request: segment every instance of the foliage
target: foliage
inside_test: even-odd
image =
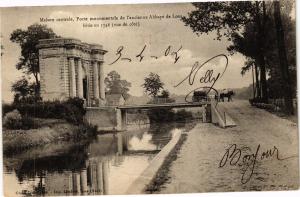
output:
[[[193,30],[197,35],[212,32],[216,32],[217,36],[216,35],[217,40],[221,40],[222,37],[226,37],[230,41],[235,39],[236,36],[243,32],[243,30],[252,25],[253,29],[255,32],[255,38],[247,41],[249,42],[253,41],[256,49],[258,50],[254,53],[257,53],[256,59],[261,71],[260,76],[261,80],[262,98],[266,101],[268,97],[267,92],[266,76],[265,63],[265,46],[266,46],[264,42],[265,38],[265,24],[267,20],[266,9],[266,3],[263,1],[230,1],[226,2],[207,2],[193,3],[193,4],[197,10],[190,12],[188,17],[183,17],[183,22]]]
[[[115,71],[111,71],[107,76],[105,79],[106,89],[107,87],[107,93],[110,94],[122,94],[124,97],[126,101],[130,96],[128,93],[129,91],[130,86],[131,88],[131,83],[125,80],[122,80],[120,74],[119,74]]]
[[[3,118],[5,114],[12,111],[16,109],[15,105],[13,104],[9,104],[3,103],[2,106],[2,116]]]
[[[24,76],[23,78],[17,81],[13,84],[11,89],[14,93],[14,103],[34,103],[41,100],[41,98],[36,96],[35,96],[34,92],[35,84],[33,83],[29,83],[27,79]]]
[[[161,82],[160,77],[159,75],[151,72],[144,80],[145,81],[143,85],[142,83],[142,87],[146,90],[145,91],[149,96],[156,97],[161,89],[163,89],[164,82]]]
[[[182,19],[197,35],[210,32],[216,32],[218,41],[224,36],[233,43],[228,47],[228,51],[232,54],[238,52],[247,57],[247,61],[242,69],[242,74],[255,67],[256,85],[257,96],[262,98],[263,102],[268,102],[269,94],[273,94],[277,91],[282,90],[282,97],[284,97],[286,105],[287,113],[292,113],[292,99],[295,95],[296,89],[295,58],[295,33],[295,25],[290,16],[291,11],[293,7],[293,1],[276,1],[272,2],[262,1],[241,1],[235,2],[221,2],[193,3],[196,9],[189,14],[189,16]],[[280,80],[281,84],[278,83],[267,85],[267,79],[268,71],[273,79],[268,81],[270,83]]]
[[[162,94],[157,97],[161,98],[169,98],[170,94],[168,90],[164,90],[160,93]]]
[[[17,129],[21,128],[22,124],[22,117],[19,111],[15,109],[16,110],[14,110],[10,112],[6,113],[3,119],[3,126],[7,128],[16,129]]]
[[[84,100],[80,98],[76,97],[74,98],[70,98],[64,103],[66,104],[71,106],[71,107],[75,106],[78,110],[81,115],[85,115],[86,111],[86,109],[84,107]]]
[[[10,112],[6,113],[3,119],[3,125],[5,128],[12,129],[21,129],[26,130],[30,129],[37,128],[37,127],[32,118],[30,118],[27,116],[22,116],[18,110],[16,109]]]
[[[232,35],[242,29],[244,25],[254,20],[255,12],[255,3],[248,1],[240,1],[238,2],[205,2],[193,3],[196,10],[190,12],[188,17],[183,17],[182,19],[185,24],[191,27],[191,28],[197,35],[202,34],[207,34],[212,31],[215,31],[217,34],[217,39],[220,40],[225,35],[230,41]]]
[[[279,1],[275,1],[274,4],[274,19],[276,31],[277,44],[279,61],[279,65],[282,81],[283,79],[283,88],[284,94],[285,108],[285,112],[288,114],[292,114],[294,113],[293,106],[293,96],[292,89],[291,85],[292,85],[290,77],[289,65],[286,47],[285,39],[285,35],[282,22],[281,10],[280,3]]]
[[[3,110],[4,114],[10,109],[17,109],[23,116],[28,117],[26,116],[37,118],[44,118],[63,119],[67,120],[69,122],[77,125],[83,123],[83,119],[86,112],[85,108],[84,107],[84,102],[82,99],[78,98],[71,98],[66,101],[50,101],[34,103],[16,103],[12,104],[12,106],[5,105],[5,109]]]
[[[23,70],[25,74],[29,75],[33,75],[35,79],[34,89],[35,91],[35,95],[38,96],[39,94],[40,87],[39,76],[40,69],[39,64],[39,56],[38,49],[37,45],[38,45],[40,39],[47,39],[57,37],[56,35],[50,27],[49,29],[46,25],[34,24],[29,26],[26,30],[18,29],[14,30],[11,34],[10,39],[13,42],[18,44],[21,48],[21,56],[18,63],[17,62],[16,68],[19,70]]]
[[[170,94],[168,90],[162,90],[161,94],[156,96],[157,97],[153,97],[149,102],[146,103],[151,104],[167,103],[172,103],[176,101],[172,98],[170,98]]]
[[[74,132],[73,139],[75,140],[79,140],[85,138],[95,137],[96,136],[98,131],[98,127],[85,122],[81,124],[80,124],[76,130]]]
[[[33,119],[33,118],[27,116],[23,116],[22,119],[22,127],[19,129],[27,130],[31,129],[35,129],[39,127],[38,126]]]
[[[283,84],[286,82],[282,78],[282,74],[280,69],[277,43],[276,40],[276,29],[274,19],[270,14],[265,23],[265,28],[269,30],[265,32],[266,35],[263,43],[269,50],[265,50],[266,68],[268,72],[270,77],[268,80],[268,92],[269,98],[283,98],[285,94],[285,91],[277,91],[280,90],[284,90]],[[252,68],[252,66],[257,66],[258,47],[259,45],[257,42],[256,37],[257,31],[253,23],[250,23],[245,26],[245,30],[241,33],[237,33],[233,34],[232,45],[229,46],[228,49],[232,54],[238,52],[246,56],[247,60],[245,63],[241,73],[244,74]],[[281,17],[283,21],[285,36],[285,43],[288,56],[288,66],[290,77],[293,97],[297,96],[296,95],[296,55],[295,50],[296,52],[295,22],[291,19],[289,15],[291,11],[292,3],[287,1],[282,6],[283,11]],[[259,87],[259,82],[257,78],[256,85],[258,85],[257,90],[258,94],[260,92]]]

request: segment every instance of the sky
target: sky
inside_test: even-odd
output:
[[[173,87],[184,79],[191,71],[193,65],[197,62],[200,64],[213,57],[220,54],[228,54],[226,48],[231,43],[225,40],[220,41],[214,40],[216,36],[214,32],[208,34],[198,36],[178,18],[162,19],[155,19],[127,20],[127,16],[131,17],[157,15],[157,16],[176,15],[186,16],[186,14],[195,8],[190,3],[179,3],[175,4],[109,5],[34,7],[29,7],[7,8],[2,9],[1,22],[1,27],[2,41],[4,48],[4,54],[1,61],[2,83],[2,100],[6,102],[12,101],[13,97],[11,90],[11,84],[25,75],[14,67],[20,57],[20,47],[16,43],[12,43],[9,39],[11,33],[18,28],[25,29],[32,24],[37,23],[45,24],[53,30],[59,36],[79,39],[84,42],[101,44],[107,52],[104,57],[104,67],[105,77],[110,71],[115,70],[120,74],[122,79],[129,81],[132,85],[129,92],[131,95],[138,96],[144,95],[142,85],[146,76],[151,72],[156,73],[160,76],[165,88],[172,94],[183,95],[196,88],[204,85],[199,83],[200,77],[204,75],[207,69],[214,69],[214,77],[219,72],[223,72],[225,65],[225,58],[218,58],[208,64],[199,70],[195,79],[195,83],[191,85],[186,81],[177,87]],[[238,53],[232,56],[228,56],[228,66],[226,71],[222,77],[217,81],[214,87],[218,89],[229,88],[241,88],[249,85],[252,81],[251,72],[243,76],[240,73],[245,60],[243,56]],[[115,16],[119,17],[124,15],[125,19],[120,23],[127,22],[128,26],[131,22],[139,22],[139,27],[131,26],[112,27],[102,28],[101,24],[121,22],[119,21],[96,21],[101,27],[84,28],[82,24],[90,22],[75,21],[77,17],[104,17]],[[47,18],[58,18],[73,17],[75,22],[40,22],[40,17]],[[131,62],[124,60],[120,60],[113,64],[110,64],[117,58],[116,51],[121,46],[123,46],[122,57],[131,58]],[[144,59],[141,61],[136,57],[146,45],[143,55]],[[181,47],[177,54],[179,57],[178,61],[174,64],[175,56],[170,53],[176,51]],[[165,56],[167,47],[171,46],[169,54]]]

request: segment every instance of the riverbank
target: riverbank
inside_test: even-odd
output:
[[[190,122],[188,123],[184,123],[184,129],[181,129],[180,132],[174,132],[172,140],[159,152],[151,162],[149,166],[145,169],[138,179],[135,180],[135,181],[128,190],[126,194],[136,194],[151,193],[159,188],[163,184],[169,179],[165,176],[168,171],[171,164],[176,158],[178,152],[181,146],[185,141],[187,136],[186,132],[192,129],[196,124],[196,122]],[[179,125],[183,123],[181,123],[174,123]]]
[[[235,101],[230,103],[220,103],[225,108],[237,125],[236,127],[223,129],[211,124],[204,123],[198,124],[188,133],[187,138],[178,152],[176,160],[172,162],[169,170],[163,175],[169,179],[152,193],[160,193],[164,194],[177,193],[221,192],[240,191],[281,190],[299,189],[298,148],[298,137],[297,124],[285,119],[279,117],[264,110],[253,107],[246,101]],[[226,159],[222,160],[227,151],[232,145],[236,145],[236,148],[242,150],[241,160],[235,165],[230,165],[231,158],[225,163]],[[246,165],[242,160],[243,156],[247,154],[254,154],[258,149],[258,154],[257,161],[253,169],[253,174],[247,172],[244,177],[243,175]],[[271,151],[275,148],[279,158],[284,160],[279,160],[276,155],[265,157],[266,151]]]
[[[88,125],[75,125],[67,122],[67,121],[60,119],[34,119],[39,124],[39,128],[35,129],[23,130],[12,130],[4,128],[2,133],[3,143],[3,154],[8,155],[15,154],[34,147],[43,145],[55,142],[64,141],[79,141],[86,140],[90,137],[94,135],[93,128]]]
[[[23,194],[40,195],[66,195],[63,191],[74,191],[75,187],[80,189],[80,191],[89,191],[86,195],[117,194],[124,194],[135,180],[139,178],[146,168],[148,168],[153,160],[164,148],[171,141],[178,136],[177,134],[185,129],[184,124],[168,123],[169,124],[149,125],[144,128],[124,131],[115,133],[110,133],[98,135],[92,140],[87,141],[84,143],[69,141],[63,141],[59,143],[52,143],[32,148],[15,155],[9,156],[4,156],[4,182],[8,183],[6,192],[7,196],[11,196],[16,193],[21,194],[23,190],[27,192]],[[76,180],[84,180],[78,187],[68,183]],[[14,187],[8,187],[14,183]],[[90,180],[89,185],[86,180]],[[32,182],[37,183],[33,186]],[[93,179],[89,179],[89,177],[94,177]],[[41,191],[40,188],[46,188]]]

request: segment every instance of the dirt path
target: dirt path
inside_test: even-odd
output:
[[[173,162],[169,173],[170,179],[162,188],[159,193],[183,193],[206,192],[229,191],[268,190],[274,190],[297,189],[299,184],[298,157],[298,138],[297,125],[287,120],[283,119],[263,110],[251,107],[247,101],[236,101],[231,103],[221,104],[226,110],[238,126],[232,128],[222,129],[211,124],[198,124],[194,129],[189,132],[187,140],[183,145],[177,160]],[[222,158],[226,151],[232,144],[236,144],[237,149],[244,147],[239,161],[237,153],[233,158],[232,163],[238,161],[236,165],[230,165],[230,156],[225,165],[225,158],[223,161],[224,167],[219,167]],[[242,159],[245,154],[254,154],[247,165],[242,163]],[[280,158],[292,156],[297,156],[283,160],[277,160],[277,149]],[[250,176],[253,163],[253,157],[257,155],[252,176]],[[243,181],[248,183],[242,184],[242,175],[245,170],[249,166],[245,174]],[[266,151],[275,153],[267,158]],[[259,151],[256,150],[260,144]],[[249,182],[245,181],[250,177]],[[228,151],[232,153],[233,149]],[[244,148],[249,147],[250,149]]]

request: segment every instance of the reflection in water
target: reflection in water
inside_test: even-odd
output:
[[[130,139],[129,144],[130,147],[132,147],[131,150],[153,150],[157,149],[156,145],[151,143],[152,135],[151,135],[148,133],[144,133],[141,139],[138,139],[140,138],[134,136],[134,137]]]
[[[63,152],[59,151],[57,154],[35,157],[27,156],[31,154],[16,155],[12,158],[4,158],[4,182],[5,194],[10,196],[23,195],[86,195],[117,194],[124,194],[132,182],[143,172],[157,152],[172,138],[172,134],[177,131],[168,126],[160,126],[111,134],[99,135],[95,141],[85,145],[75,145]],[[47,153],[47,149],[42,151]],[[51,145],[47,148],[51,149]]]

